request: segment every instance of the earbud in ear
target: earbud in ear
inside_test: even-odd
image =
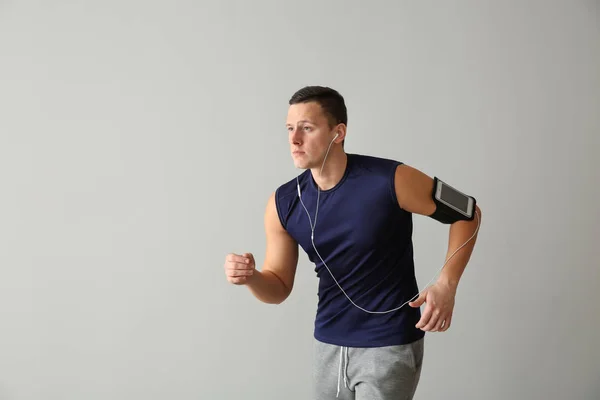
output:
[[[335,140],[339,135],[339,133],[336,133],[336,134],[333,140]]]

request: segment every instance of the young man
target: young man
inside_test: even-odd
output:
[[[450,327],[458,282],[472,253],[481,216],[478,205],[473,218],[461,218],[441,208],[432,196],[435,180],[416,169],[395,160],[345,153],[343,144],[346,137],[347,113],[344,100],[338,92],[329,88],[314,86],[300,89],[290,98],[287,122],[291,155],[296,167],[306,171],[279,187],[269,198],[265,212],[266,254],[262,268],[257,270],[252,253],[227,255],[224,267],[228,281],[233,284],[246,285],[254,296],[265,303],[278,304],[284,301],[292,292],[300,245],[314,264],[319,281],[319,300],[314,329],[315,345],[315,399],[412,399],[420,377],[423,357],[425,332],[444,332]],[[428,216],[450,225],[448,255],[452,257],[443,268],[436,282],[419,293],[414,271],[412,237],[412,214]],[[426,304],[422,315],[419,307]]]

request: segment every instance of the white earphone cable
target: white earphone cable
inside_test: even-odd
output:
[[[451,254],[442,266],[436,273],[434,276],[423,289],[409,300],[396,308],[384,311],[375,311],[367,310],[357,305],[347,294],[341,286],[321,256],[316,247],[314,241],[314,233],[316,225],[318,213],[320,194],[320,189],[317,183],[317,201],[314,225],[313,223],[310,214],[302,200],[298,176],[297,179],[297,188],[300,201],[307,214],[311,228],[311,240],[313,248],[325,267],[326,267],[334,281],[349,301],[356,307],[365,312],[373,314],[383,314],[396,311],[415,299],[426,289],[428,288],[431,283],[437,276],[453,256],[470,241],[475,237],[479,229],[480,221],[477,210],[475,210],[475,215],[477,219],[477,226],[472,236],[463,244]],[[325,155],[320,172],[321,175],[329,151],[333,142],[338,135],[336,135],[330,144]]]

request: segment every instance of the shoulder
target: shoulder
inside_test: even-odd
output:
[[[272,195],[274,201],[278,206],[290,201],[294,199],[297,195],[298,191],[297,187],[298,183],[302,186],[306,180],[308,175],[310,172],[309,170],[305,170],[305,171],[293,178],[277,187],[275,191]]]
[[[378,180],[387,185],[393,182],[397,167],[404,164],[402,162],[394,159],[360,154],[349,154],[349,158],[352,165],[352,173],[356,176],[368,176],[369,180]]]
[[[430,188],[433,182],[433,179],[423,172],[413,166],[406,164],[402,163],[397,166],[394,171],[394,178],[395,186],[400,189],[410,187],[416,185],[424,185]]]
[[[294,205],[298,200],[298,190],[297,188],[298,182],[302,185],[304,184],[310,171],[306,170],[299,175],[280,185],[276,189],[271,195],[269,199],[269,204],[277,215],[283,227],[285,228],[287,224],[287,220]]]
[[[431,195],[433,187],[433,179],[420,170],[397,159],[364,155],[355,155],[356,170],[368,173],[371,179],[379,177],[379,181],[387,186],[394,204],[406,212],[428,215],[432,213],[435,209],[435,204],[432,199]]]
[[[308,171],[304,171],[303,173],[278,186],[274,193],[276,199],[280,198],[282,199],[290,196],[297,192],[297,184],[298,180],[303,181],[307,172]]]
[[[393,170],[399,165],[403,164],[401,161],[394,159],[370,155],[358,154],[348,154],[348,156],[352,162],[358,169],[362,169],[371,171],[376,172],[389,172],[391,168]]]
[[[401,161],[396,159],[362,154],[351,154],[349,156],[352,164],[351,175],[354,179],[360,180],[360,185],[363,189],[368,190],[373,196],[376,193],[386,196],[396,206],[398,202],[395,189],[396,186],[395,179],[397,168],[405,164]]]

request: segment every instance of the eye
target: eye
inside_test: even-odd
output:
[[[310,131],[311,129],[311,127],[305,126],[304,129],[306,131]]]

